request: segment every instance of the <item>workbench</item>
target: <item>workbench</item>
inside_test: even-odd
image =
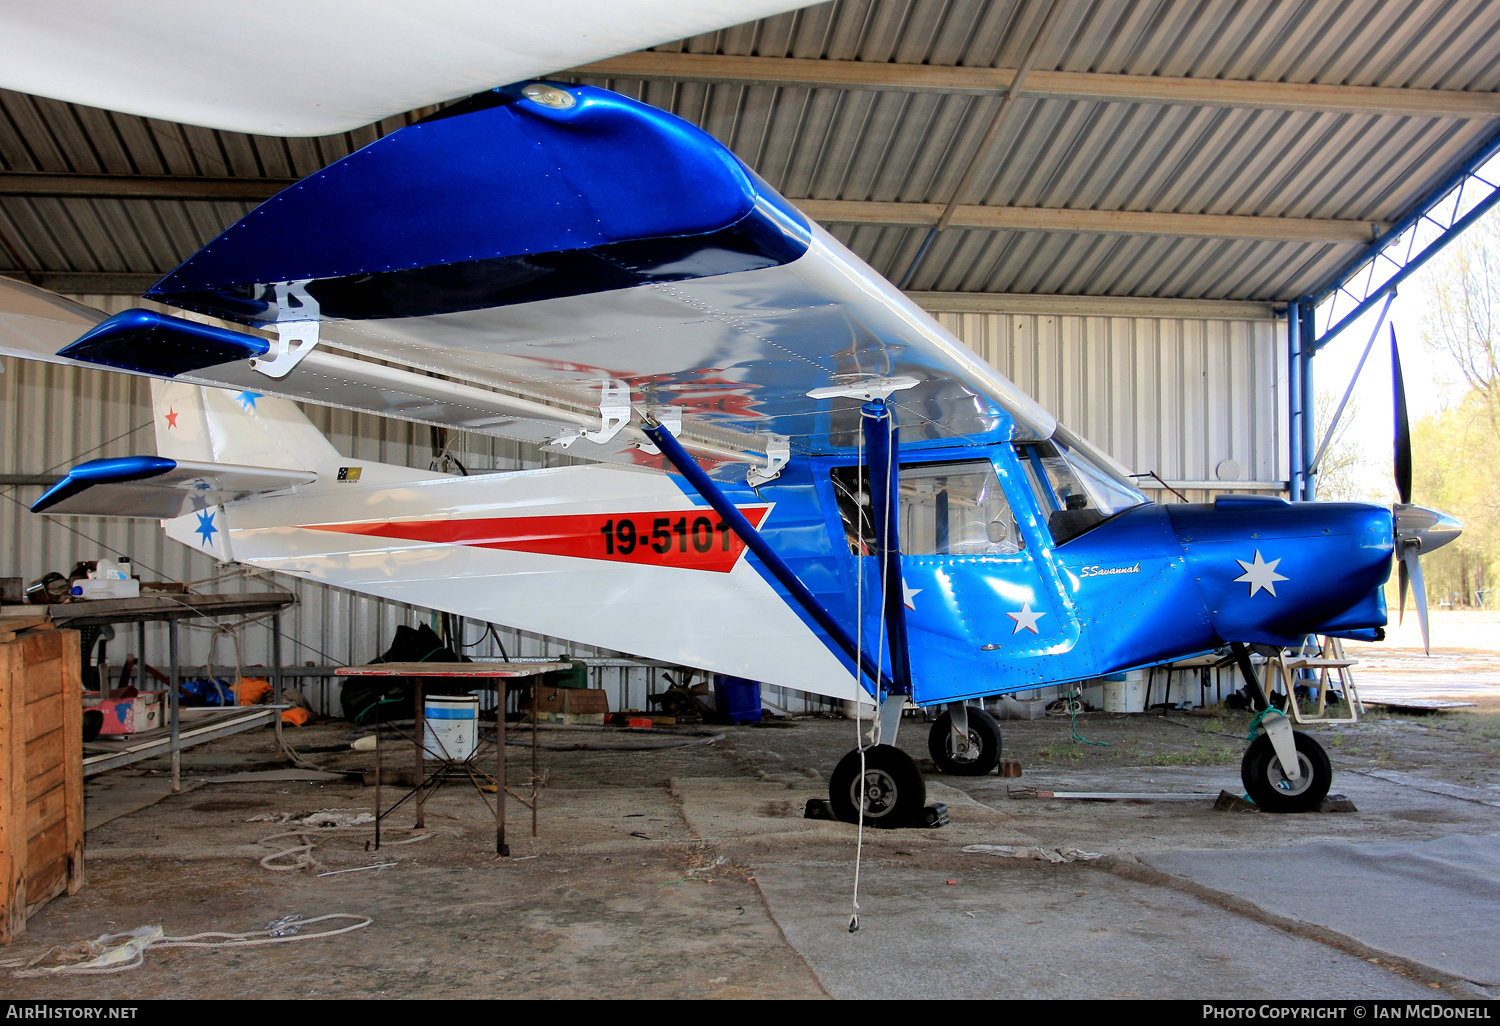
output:
[[[83,760],[85,776],[164,754],[170,755],[172,792],[180,790],[181,749],[262,725],[273,725],[280,748],[282,697],[280,612],[297,601],[294,594],[282,591],[214,594],[155,594],[123,599],[83,600],[44,605],[16,605],[0,607],[0,616],[47,616],[56,627],[71,628],[136,623],[142,673],[146,663],[145,624],[163,622],[168,625],[167,727],[131,736],[129,741],[91,744],[92,753]],[[254,616],[271,614],[272,647],[272,703],[268,706],[190,711],[188,729],[184,732],[178,692],[180,680],[179,621],[203,617]]]

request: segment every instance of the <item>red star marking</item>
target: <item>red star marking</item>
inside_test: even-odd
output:
[[[175,429],[178,415],[174,409],[169,409],[169,412],[165,416],[169,428]]]

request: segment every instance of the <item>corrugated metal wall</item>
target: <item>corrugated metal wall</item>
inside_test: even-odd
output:
[[[1286,477],[1286,354],[1284,322],[994,314],[938,314],[940,322],[1066,424],[1137,473],[1155,472],[1168,482],[1208,482],[1216,479],[1215,469],[1228,458],[1241,467],[1240,486],[1281,481]]]
[[[1207,481],[1220,459],[1237,459],[1249,479],[1274,480],[1284,476],[1285,352],[1270,322],[945,314],[940,320],[1067,423],[1127,465],[1176,481]],[[154,451],[147,381],[104,371],[4,359],[0,385],[0,474],[52,474],[82,460]],[[66,574],[77,561],[128,553],[147,578],[193,582],[201,590],[257,589],[250,576],[166,539],[154,522],[32,516],[27,509],[41,488],[0,485],[0,575],[33,579],[52,569]],[[297,592],[300,602],[283,617],[284,658],[295,664],[343,664],[366,661],[385,649],[397,625],[427,621],[430,611],[268,574],[265,584]],[[427,426],[308,406],[308,415],[342,453],[368,460],[426,468],[433,458],[433,434]],[[471,471],[525,469],[571,461],[529,445],[458,433],[447,442]],[[664,688],[658,667],[605,665],[593,671],[596,683],[609,689],[614,707],[646,707],[646,693]],[[615,655],[516,631],[501,631],[505,647],[512,657],[536,657],[564,651],[614,662]],[[240,632],[247,665],[269,661],[269,631],[253,624]],[[210,658],[211,630],[185,630],[183,664],[199,664]],[[150,662],[165,663],[165,630],[153,628],[147,639]],[[113,313],[133,304],[122,297],[77,297]],[[499,656],[492,640],[468,650],[475,657]],[[222,641],[213,660],[232,664],[235,653]],[[803,708],[801,696],[776,691],[773,699]]]

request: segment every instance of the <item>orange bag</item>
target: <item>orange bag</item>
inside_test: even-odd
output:
[[[245,706],[261,704],[267,701],[273,687],[267,680],[260,678],[242,678],[237,690],[237,705]]]

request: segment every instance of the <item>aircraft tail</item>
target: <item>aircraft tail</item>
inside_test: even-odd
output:
[[[243,390],[239,392],[174,381],[151,381],[157,455],[170,459],[302,471],[336,476],[339,463],[348,463],[293,402]]]

